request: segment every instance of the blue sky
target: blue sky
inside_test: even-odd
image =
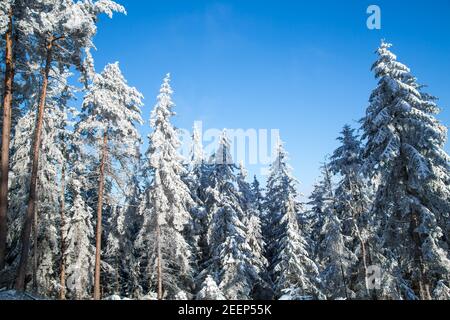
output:
[[[377,85],[370,68],[375,58],[374,52],[383,37],[394,44],[393,50],[402,62],[408,65],[421,82],[429,85],[429,92],[439,97],[443,112],[438,116],[446,126],[450,124],[450,4],[449,0],[420,1],[371,1],[357,0],[335,1],[286,1],[240,0],[232,1],[168,0],[160,1],[118,0],[127,8],[128,16],[115,15],[113,19],[101,18],[95,42],[98,49],[95,55],[97,71],[101,71],[106,63],[120,61],[121,68],[130,84],[137,87],[145,96],[144,120],[148,120],[163,77],[169,71],[172,75],[172,85],[175,91],[174,99],[177,105],[175,124],[181,128],[191,128],[194,121],[203,121],[204,128],[280,129],[297,176],[303,182],[299,190],[308,195],[319,174],[320,162],[337,147],[336,137],[345,123],[357,126],[356,121],[363,116],[371,90]],[[382,12],[382,30],[368,30],[366,8],[373,3],[379,5]],[[142,129],[142,135],[149,132],[148,121]],[[251,166],[251,173],[259,173],[259,167]]]

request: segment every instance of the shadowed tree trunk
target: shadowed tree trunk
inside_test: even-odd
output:
[[[65,293],[66,289],[65,284],[65,255],[66,253],[65,234],[64,230],[65,226],[65,178],[66,174],[65,162],[62,166],[61,179],[61,184],[60,207],[60,215],[61,223],[60,227],[61,247],[60,273],[60,281],[59,300],[65,300]],[[65,151],[64,152],[65,155]]]
[[[102,155],[101,153],[100,171],[98,193],[97,218],[96,237],[96,247],[95,266],[94,289],[94,300],[100,300],[101,296],[100,285],[101,251],[101,244],[102,222],[103,196],[104,190],[105,167],[107,156],[107,145],[108,141],[107,132],[105,131],[103,138]]]
[[[43,79],[39,104],[38,109],[37,119],[32,152],[32,166],[28,200],[27,205],[27,209],[21,236],[21,241],[20,260],[17,272],[15,287],[17,291],[25,291],[25,279],[27,271],[28,260],[30,248],[30,242],[31,230],[35,215],[37,196],[37,180],[39,164],[39,159],[45,106],[47,93],[49,73],[51,68],[53,47],[54,43],[57,39],[51,38],[47,45],[46,52],[46,59],[45,68],[43,74]]]
[[[5,62],[6,66],[3,102],[2,142],[1,150],[0,195],[0,272],[5,266],[6,247],[7,233],[7,219],[8,195],[9,156],[11,125],[12,103],[12,95],[14,78],[13,43],[12,32],[13,34],[13,10],[11,5],[9,13],[9,25],[5,37],[6,42],[5,55]]]
[[[38,254],[37,250],[38,242],[38,215],[36,214],[34,215],[32,232],[33,236],[33,247],[32,274],[32,290],[34,294],[38,293],[37,275],[38,263]]]

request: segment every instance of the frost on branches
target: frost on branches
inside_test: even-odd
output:
[[[421,299],[431,299],[433,292],[441,281],[448,282],[450,272],[448,220],[450,210],[449,165],[450,158],[443,149],[447,138],[447,129],[434,117],[439,111],[435,98],[424,92],[424,87],[418,83],[408,67],[397,61],[397,57],[390,51],[391,45],[383,42],[378,50],[378,59],[372,67],[379,84],[372,94],[366,116],[362,121],[363,138],[367,140],[365,151],[365,169],[373,175],[377,173],[382,177],[374,204],[373,213],[381,223],[380,228],[380,241],[384,258],[394,260],[402,271],[397,277],[398,281],[409,285],[398,293],[406,298],[414,298],[410,293]],[[386,292],[386,298],[396,293]]]
[[[318,287],[318,279],[319,273],[317,265],[311,258],[307,250],[308,244],[304,236],[300,231],[298,224],[298,194],[296,189],[297,181],[292,175],[292,170],[287,162],[288,155],[284,149],[283,145],[280,141],[276,153],[275,160],[271,166],[267,185],[266,206],[270,224],[271,233],[268,245],[268,251],[270,267],[269,270],[271,274],[275,293],[278,298],[285,297],[286,292],[291,292],[294,290],[299,293],[294,296],[299,299],[316,299],[322,296]]]
[[[172,100],[173,92],[170,85],[170,74],[165,77],[155,106],[152,112],[150,124],[153,130],[149,137],[148,164],[148,169],[151,173],[151,178],[140,206],[141,213],[144,217],[144,224],[137,241],[137,246],[142,246],[146,243],[153,246],[147,257],[147,269],[153,276],[149,279],[151,283],[150,289],[158,292],[158,298],[174,299],[181,292],[190,293],[192,284],[191,249],[184,236],[185,227],[191,222],[190,207],[193,203],[189,189],[182,179],[185,170],[182,159],[178,152],[180,143],[177,131],[170,121],[175,114],[173,110],[175,106]]]

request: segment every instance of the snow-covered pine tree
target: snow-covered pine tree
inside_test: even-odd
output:
[[[2,116],[0,120],[2,135],[0,142],[1,151],[0,190],[0,271],[5,267],[7,231],[7,220],[9,177],[8,172],[10,168],[10,143],[14,136],[17,123],[22,114],[21,109],[26,106],[31,105],[29,99],[35,89],[34,84],[36,75],[33,70],[30,55],[33,55],[34,44],[28,42],[30,30],[22,27],[22,23],[28,19],[27,10],[33,10],[35,2],[26,0],[5,0],[0,3],[0,56],[5,59],[0,60],[0,67],[5,71],[4,78],[0,83],[0,90],[2,97]]]
[[[94,288],[94,299],[100,299],[100,276],[102,229],[102,220],[104,205],[104,194],[106,178],[112,179],[108,183],[114,183],[120,191],[124,189],[123,183],[124,179],[120,177],[120,172],[127,173],[132,162],[139,156],[136,152],[140,139],[136,124],[142,123],[140,112],[143,96],[133,87],[129,86],[117,63],[107,65],[101,74],[96,74],[84,99],[81,117],[75,128],[86,140],[87,144],[93,148],[93,152],[98,154],[99,167],[98,172],[99,176],[97,192],[98,196],[97,207],[96,250],[96,266]]]
[[[376,216],[381,228],[381,243],[384,255],[398,264],[401,272],[398,276],[397,287],[401,287],[399,293],[387,291],[382,298],[390,298],[399,294],[405,298],[432,299],[432,293],[442,280],[448,285],[450,272],[448,223],[450,210],[449,165],[450,158],[444,150],[444,146],[447,139],[447,129],[433,116],[439,112],[435,98],[425,93],[408,67],[397,61],[397,57],[390,51],[391,45],[383,41],[377,52],[379,57],[372,67],[379,84],[372,94],[366,116],[362,120],[363,138],[367,140],[365,151],[365,168],[372,174],[379,174],[381,178],[372,214]],[[415,293],[412,297],[409,288]]]
[[[242,220],[245,215],[240,203],[240,196],[236,186],[236,168],[231,156],[230,142],[225,129],[220,138],[218,149],[211,159],[211,170],[208,177],[209,183],[206,202],[210,223],[208,233],[209,259],[206,263],[203,275],[211,275],[227,299],[245,300],[250,299],[254,286],[260,279],[257,267],[253,265],[253,254],[246,237],[248,231]]]
[[[38,198],[37,189],[37,182],[39,171],[39,165],[45,109],[46,108],[50,73],[53,68],[60,70],[68,70],[73,67],[77,68],[85,78],[92,74],[92,58],[89,51],[93,46],[92,39],[97,31],[96,22],[99,14],[105,13],[111,17],[114,11],[126,12],[123,7],[109,0],[90,1],[56,0],[41,0],[32,2],[38,6],[39,10],[27,10],[27,19],[21,20],[21,28],[28,30],[31,38],[30,43],[34,43],[33,59],[43,64],[38,106],[36,116],[37,120],[34,129],[31,157],[31,171],[27,204],[27,209],[22,230],[20,259],[16,279],[15,288],[20,291],[25,290],[25,279],[27,271],[29,251],[31,241],[30,236],[36,208],[36,202]]]
[[[36,209],[36,222],[34,250],[35,258],[35,284],[37,291],[50,297],[57,297],[59,289],[59,282],[62,234],[61,229],[62,224],[61,217],[61,205],[63,200],[61,196],[61,189],[65,182],[62,174],[66,159],[65,146],[67,139],[71,134],[69,128],[72,111],[68,106],[68,102],[73,96],[73,90],[68,84],[68,79],[71,74],[67,72],[61,74],[51,71],[52,79],[49,84],[47,104],[42,136],[43,141],[38,180],[38,199]]]
[[[36,223],[37,229],[33,228],[33,267],[31,271],[33,278],[33,290],[49,296],[57,296],[60,253],[60,214],[61,170],[65,161],[64,148],[64,138],[69,135],[68,128],[68,120],[70,112],[67,107],[67,102],[72,96],[72,90],[67,84],[68,73],[59,74],[53,70],[49,87],[46,112],[43,125],[41,149],[45,152],[40,155],[40,165],[37,186],[39,196],[36,202]],[[31,136],[36,116],[36,105],[20,120],[16,130],[17,134],[12,142],[13,165],[11,171],[11,195],[9,219],[10,223],[9,242],[10,251],[8,255],[8,261],[16,267],[17,263],[22,220],[25,212],[25,206],[29,188]]]
[[[296,188],[298,181],[292,176],[292,170],[288,164],[288,156],[284,148],[283,144],[279,142],[276,152],[274,161],[271,166],[266,189],[266,208],[269,219],[271,234],[269,238],[268,249],[269,269],[274,285],[275,296],[279,299],[293,290],[297,292],[296,298],[301,299],[321,298],[321,294],[318,288],[318,268],[314,261],[310,259],[308,251],[308,244],[300,230],[298,224],[298,192]]]
[[[349,266],[354,270],[347,270],[353,273],[347,277],[347,286],[355,293],[357,298],[370,298],[370,293],[368,289],[366,280],[368,268],[371,264],[370,259],[369,239],[370,233],[368,221],[370,220],[368,216],[372,200],[372,194],[370,186],[367,180],[362,175],[361,169],[362,165],[362,150],[361,143],[352,128],[348,125],[345,125],[338,140],[341,145],[335,150],[330,160],[329,168],[332,173],[338,175],[340,179],[337,185],[334,196],[334,209],[338,219],[342,224],[342,236],[350,240],[345,242],[342,252],[347,249],[359,258],[355,265]]]
[[[189,190],[182,178],[185,170],[182,157],[178,153],[180,142],[177,130],[170,122],[175,113],[173,109],[175,105],[172,100],[173,91],[170,85],[170,74],[167,74],[162,85],[152,114],[150,123],[153,130],[149,137],[148,166],[152,173],[152,179],[148,186],[141,204],[141,211],[144,216],[144,223],[139,240],[141,244],[144,240],[151,244],[147,257],[148,271],[157,276],[151,277],[150,289],[157,292],[158,299],[173,299],[181,292],[190,293],[192,289],[191,250],[184,236],[185,231],[191,220],[189,209],[194,204]]]

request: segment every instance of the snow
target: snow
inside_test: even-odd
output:
[[[30,152],[34,137],[43,66],[52,43],[48,90],[45,103],[37,182],[36,228],[32,242],[30,265],[26,278],[35,277],[38,292],[55,300],[64,286],[67,299],[92,299],[95,258],[95,210],[98,204],[99,164],[101,155],[105,154],[105,199],[100,208],[103,219],[101,263],[101,283],[104,300],[153,300],[160,299],[185,300],[278,299],[282,300],[421,299],[450,300],[450,221],[450,157],[445,150],[449,129],[436,118],[440,111],[437,98],[428,94],[409,68],[398,60],[389,43],[381,42],[372,70],[378,82],[370,97],[366,112],[359,129],[345,126],[337,139],[339,144],[322,166],[322,172],[306,207],[301,201],[299,182],[294,176],[284,144],[280,141],[264,188],[255,177],[252,182],[243,163],[236,165],[231,155],[232,143],[224,129],[217,150],[211,155],[204,153],[201,128],[194,126],[189,160],[181,156],[179,131],[173,124],[176,114],[170,73],[164,77],[151,114],[147,153],[140,154],[143,142],[139,132],[142,124],[143,95],[125,79],[118,62],[107,64],[101,73],[96,73],[92,53],[99,14],[127,13],[125,8],[111,0],[85,1],[59,0],[22,1],[2,0],[0,4],[0,35],[7,31],[9,9],[13,8],[14,41],[24,41],[16,44],[16,70],[13,123],[7,233],[8,265],[0,280],[10,288],[19,259],[23,219],[30,187]],[[41,300],[40,296],[0,289],[0,300]],[[369,286],[369,269],[375,266],[382,270],[375,282],[383,285],[374,291]],[[71,79],[76,73],[84,88],[73,88]],[[82,106],[71,104],[81,92],[83,96]],[[64,265],[66,274],[65,283],[60,283],[60,270]],[[157,295],[159,284],[164,289]]]
[[[46,300],[33,295],[32,295],[28,293],[21,293],[14,290],[0,290],[0,300]]]

